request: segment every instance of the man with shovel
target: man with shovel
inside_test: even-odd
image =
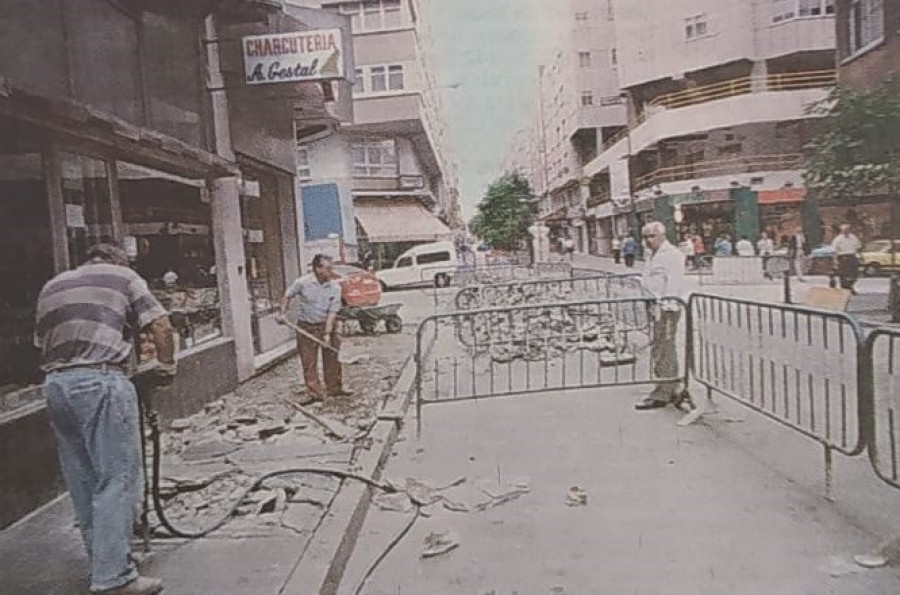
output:
[[[313,272],[297,279],[290,285],[281,301],[278,322],[289,326],[297,332],[298,349],[306,385],[311,401],[320,401],[327,397],[351,396],[352,392],[344,390],[342,382],[342,368],[339,359],[340,337],[338,332],[337,315],[341,305],[341,289],[335,278],[332,258],[321,254],[315,254],[312,263]],[[320,350],[322,354],[324,385],[319,376],[318,363]],[[292,307],[289,320],[288,310]]]

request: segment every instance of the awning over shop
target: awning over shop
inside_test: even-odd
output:
[[[415,200],[402,200],[380,199],[373,201],[358,201],[355,205],[355,215],[365,232],[370,243],[411,242],[425,242],[453,240],[454,232]]]

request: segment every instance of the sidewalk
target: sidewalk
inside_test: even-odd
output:
[[[722,412],[695,426],[678,429],[676,411],[638,412],[631,409],[641,390],[622,388],[561,392],[431,406],[426,412],[421,440],[410,427],[385,472],[394,483],[413,478],[433,486],[447,486],[464,477],[461,485],[438,491],[440,498],[378,569],[363,592],[368,595],[423,594],[459,595],[556,593],[563,595],[622,593],[649,595],[821,595],[890,595],[898,592],[898,569],[865,571],[853,565],[852,556],[900,530],[897,514],[900,494],[876,482],[864,458],[838,461],[836,505],[821,498],[821,452],[817,445],[721,398]],[[371,563],[408,522],[411,514],[373,508],[337,594],[351,595]],[[421,559],[427,534],[451,531],[458,537],[459,548],[432,559]],[[470,506],[485,500],[484,485],[520,486],[528,483],[527,493],[480,510]],[[566,499],[574,486],[587,496],[582,505]]]
[[[191,531],[216,520],[245,486],[262,473],[288,468],[306,467],[368,472],[357,467],[372,443],[371,433],[379,410],[393,397],[393,389],[413,340],[408,330],[405,334],[346,338],[341,359],[358,359],[358,363],[344,366],[345,385],[356,392],[355,397],[307,407],[344,439],[337,439],[314,421],[285,404],[282,399],[294,397],[300,374],[296,357],[242,386],[237,393],[207,407],[205,411],[184,420],[175,420],[163,437],[163,475],[169,521]],[[289,585],[316,532],[326,518],[342,486],[340,480],[316,475],[293,475],[273,479],[251,495],[229,524],[203,539],[191,540],[163,538],[160,527],[151,543],[152,552],[141,567],[143,573],[163,579],[168,595],[276,595]],[[3,578],[0,593],[72,595],[88,591],[87,562],[68,496],[64,496],[0,533],[0,566]],[[134,552],[140,555],[143,545],[136,542]],[[293,593],[305,593],[294,586]]]

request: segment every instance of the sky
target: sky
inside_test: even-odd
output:
[[[429,0],[435,48],[437,73],[445,99],[447,124],[460,174],[460,192],[463,214],[467,220],[473,216],[488,184],[502,173],[502,163],[517,130],[526,127],[537,84],[537,69],[557,35],[559,14],[557,0]]]

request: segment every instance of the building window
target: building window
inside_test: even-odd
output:
[[[593,101],[593,93],[590,91],[583,91],[581,95],[581,103],[583,107],[592,106],[594,102]]]
[[[404,70],[402,65],[390,65],[388,68],[388,86],[390,90],[404,90]]]
[[[835,11],[835,0],[772,0],[772,20],[776,23],[797,18],[803,18],[818,17],[826,15],[833,15]]]
[[[309,154],[309,148],[300,144],[297,148],[297,176],[302,180],[308,180],[312,177],[311,172]]]
[[[576,12],[575,15],[575,20],[578,21],[587,21],[588,19],[588,12]]]
[[[884,11],[883,0],[854,0],[850,6],[849,34],[850,51],[851,55],[863,52],[871,46],[883,40],[884,34]]]
[[[398,28],[404,25],[402,0],[364,0],[353,2],[346,2],[340,5],[339,13],[352,16],[352,27],[354,32],[362,32]]]
[[[686,40],[698,39],[709,35],[708,18],[706,14],[702,14],[685,19],[685,34]]]
[[[616,67],[618,63],[617,53],[617,49],[615,48],[611,48],[610,51],[610,63],[612,67]]]
[[[365,140],[352,143],[352,151],[354,163],[354,177],[397,177],[397,159],[394,139],[387,140]]]
[[[365,93],[365,77],[363,69],[357,68],[355,71],[355,76],[353,88],[353,93],[358,94]]]
[[[591,52],[578,52],[579,60],[579,65],[582,67],[591,67]]]
[[[370,68],[370,82],[371,80],[370,88],[372,92],[383,92],[387,90],[386,67],[384,66],[374,66]]]
[[[614,7],[613,0],[606,0],[606,17],[608,21],[614,21]]]

